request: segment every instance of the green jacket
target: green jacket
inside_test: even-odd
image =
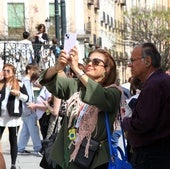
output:
[[[105,88],[99,84],[89,78],[87,87],[84,87],[78,79],[68,78],[64,78],[57,75],[55,76],[48,82],[43,80],[43,73],[40,79],[40,84],[45,85],[50,92],[57,97],[67,100],[74,92],[80,91],[80,96],[82,101],[90,105],[93,105],[97,107],[102,111],[98,113],[98,120],[96,128],[97,132],[95,130],[92,134],[92,138],[95,135],[96,140],[100,141],[101,145],[95,156],[93,163],[89,169],[93,169],[109,161],[109,151],[107,139],[107,134],[105,124],[105,116],[104,112],[108,112],[110,124],[110,128],[113,129],[113,124],[120,105],[121,92],[115,87],[111,87]],[[52,149],[51,156],[56,163],[64,169],[80,169],[73,164],[74,163],[69,163],[70,151],[68,147],[70,143],[68,136],[68,119],[69,118],[65,117],[59,133],[56,139]]]

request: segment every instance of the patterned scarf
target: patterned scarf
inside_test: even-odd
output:
[[[88,107],[84,113],[79,124],[78,132],[76,134],[76,140],[71,142],[71,144],[75,145],[75,147],[71,155],[70,156],[70,162],[75,160],[77,154],[79,150],[81,144],[84,138],[88,139],[87,140],[87,143],[85,148],[85,152],[84,156],[88,159],[88,155],[90,143],[91,135],[95,129],[97,124],[98,118],[98,113],[100,110],[100,109],[94,106],[90,105],[88,105]],[[74,119],[78,119],[80,113],[84,105],[84,104],[80,99],[80,94],[81,93],[77,92],[73,94],[67,102],[68,107],[67,112],[67,116],[69,117],[69,121],[68,128],[70,128],[72,123],[73,118]],[[106,87],[106,88],[110,87],[114,87],[118,89],[121,93],[123,93],[122,88],[114,84],[111,85]],[[87,105],[86,103],[85,105]]]
[[[98,108],[94,106],[88,105],[87,109],[84,112],[79,123],[79,127],[76,134],[76,140],[72,141],[71,144],[73,144],[75,147],[71,155],[70,156],[70,161],[74,161],[79,150],[81,144],[84,138],[88,139],[87,140],[87,143],[85,149],[85,154],[84,156],[88,158],[88,154],[90,141],[92,132],[95,130],[98,118],[98,114],[99,110]],[[78,119],[79,115],[80,112],[85,104],[80,100],[80,93],[78,92],[76,93],[70,97],[71,98],[67,101],[68,105],[67,114],[69,117],[69,121],[68,128],[70,128],[72,123],[73,119]]]

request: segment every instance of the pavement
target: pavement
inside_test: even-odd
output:
[[[15,169],[43,169],[39,166],[40,160],[41,162],[42,157],[38,157],[32,154],[28,154],[30,155],[18,155],[17,158],[16,166],[17,168]],[[5,159],[6,165],[6,169],[10,169],[11,165],[11,164],[10,147],[8,137],[8,128],[6,128],[3,134],[1,142],[2,142],[2,144],[3,154]],[[31,141],[30,139],[26,148],[26,150],[33,152],[33,146]],[[119,140],[118,144],[122,149],[123,147],[122,136]],[[21,127],[20,128],[21,130]]]
[[[41,162],[42,157],[38,157],[32,154],[28,154],[30,155],[19,155],[17,156],[17,160],[16,165],[17,169],[43,169],[39,166],[40,160]],[[10,169],[11,165],[10,147],[8,136],[8,128],[6,128],[3,134],[1,142],[2,142],[2,144],[3,154],[5,159],[6,165],[6,169]],[[32,151],[33,153],[33,148],[31,140],[30,139],[26,148],[26,150]]]

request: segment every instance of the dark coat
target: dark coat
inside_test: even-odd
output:
[[[148,78],[144,84],[134,109],[133,110],[132,117],[130,118],[126,117],[123,121],[123,125],[124,129],[127,133],[127,138],[132,147],[137,148],[135,147],[139,147],[146,146],[152,144],[161,140],[170,140],[170,77],[161,70],[157,70]]]

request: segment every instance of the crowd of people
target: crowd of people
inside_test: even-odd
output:
[[[49,39],[48,35],[46,31],[46,28],[44,24],[40,24],[36,27],[36,31],[34,35],[31,35],[29,31],[24,31],[22,34],[22,40],[19,41],[11,44],[9,48],[5,49],[5,52],[10,51],[11,51],[11,53],[12,57],[6,57],[6,62],[12,63],[16,66],[15,64],[18,63],[19,67],[17,70],[18,72],[16,73],[23,73],[25,70],[25,66],[30,63],[36,63],[39,65],[40,69],[44,69],[55,64],[56,61],[62,47],[61,46],[57,38],[55,38]]]
[[[43,140],[48,140],[56,132],[55,139],[48,157],[50,160],[50,168],[46,167],[45,169],[81,169],[84,164],[82,161],[87,159],[91,156],[90,145],[94,143],[98,145],[91,162],[86,167],[89,169],[107,169],[110,159],[105,122],[105,113],[107,112],[109,119],[111,131],[114,133],[121,130],[115,127],[119,111],[121,113],[122,125],[126,137],[129,160],[133,169],[169,169],[170,149],[170,119],[168,115],[170,108],[170,80],[169,71],[165,72],[161,69],[161,56],[157,49],[153,43],[143,43],[134,47],[128,65],[131,69],[132,77],[130,81],[131,87],[129,91],[116,84],[117,80],[117,72],[116,63],[113,56],[107,51],[101,48],[97,48],[90,52],[88,56],[84,61],[84,65],[80,65],[79,61],[80,55],[76,46],[71,49],[68,56],[65,50],[57,50],[56,54],[58,58],[56,64],[41,72],[37,63],[40,59],[37,53],[34,52],[33,57],[28,58],[29,61],[25,69],[25,75],[19,81],[16,77],[16,70],[14,66],[10,64],[5,64],[2,69],[0,76],[0,141],[6,126],[9,130],[9,136],[11,160],[11,169],[16,169],[16,163],[17,155],[22,154],[28,154],[32,153],[26,149],[29,138],[31,138],[33,145],[33,154],[40,157],[44,157]],[[45,31],[45,26],[40,23],[35,43],[42,44],[48,42],[48,37]],[[3,167],[0,168],[5,169],[5,163],[0,145],[0,163]],[[39,93],[36,98],[33,88],[34,86],[39,87]],[[27,32],[22,35],[26,39],[30,36]],[[62,104],[65,104],[64,113],[61,114]],[[65,73],[66,67],[70,67],[70,73]],[[83,152],[80,160],[79,156],[83,146],[84,146]],[[17,134],[20,129],[20,134],[18,139]],[[115,137],[111,139],[116,141],[116,147],[117,141]],[[56,39],[53,39],[53,43],[56,44]],[[32,63],[34,57],[36,62]],[[52,47],[52,52],[56,52]],[[118,138],[122,134],[119,132]]]

